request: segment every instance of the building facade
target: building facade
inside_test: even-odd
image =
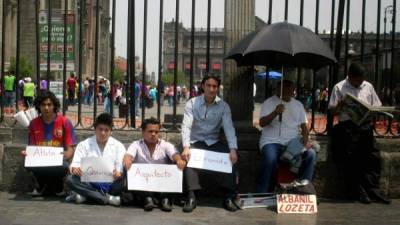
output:
[[[197,80],[201,79],[206,73],[207,30],[204,28],[195,29],[194,36],[194,79]],[[224,54],[224,32],[223,28],[211,28],[210,37],[210,72],[218,75],[222,75],[222,66]],[[177,70],[188,76],[190,75],[191,65],[190,58],[191,60],[191,29],[183,27],[181,23],[179,24],[178,41],[178,53]],[[163,73],[173,72],[175,68],[174,58],[175,54],[175,21],[173,21],[164,23],[163,36]]]
[[[78,0],[67,0],[67,72],[77,73],[79,65],[79,10],[82,6],[84,8],[82,21],[83,27],[82,39],[83,43],[82,54],[82,64],[81,68],[83,77],[94,77],[95,62],[96,8],[96,0],[76,1]],[[39,25],[39,35],[40,65],[41,77],[46,77],[47,69],[47,32],[48,0],[40,0],[36,1],[28,0],[20,0],[20,34],[19,38],[20,42],[20,56],[26,59],[34,67],[34,72],[31,76],[35,79],[36,69],[36,3],[40,4],[38,13]],[[64,18],[65,7],[64,0],[51,0],[51,24],[52,22],[50,69],[51,73],[50,80],[60,80],[62,76],[63,66],[63,56],[64,48],[63,44]],[[98,76],[109,76],[110,64],[110,34],[109,30],[111,18],[110,15],[110,0],[100,0],[99,11],[99,34],[98,47],[99,51],[98,64]],[[5,69],[7,70],[10,64],[11,58],[15,58],[17,50],[17,24],[18,6],[16,0],[4,0],[5,14],[5,34]]]

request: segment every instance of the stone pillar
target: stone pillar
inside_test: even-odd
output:
[[[224,98],[231,107],[232,115],[238,138],[239,150],[257,150],[258,136],[258,130],[253,127],[253,67],[237,67],[236,61],[230,60],[226,60],[224,63],[224,70],[225,70],[223,79],[224,89]],[[225,0],[225,54],[233,47],[244,37],[249,33],[255,29],[255,0]]]
[[[226,60],[224,64],[225,74],[223,78],[224,84],[224,95],[225,99],[229,104],[232,110],[232,117],[236,124],[242,124],[246,126],[252,126],[253,112],[253,73],[251,67],[237,67],[236,63],[232,60]],[[255,0],[225,0],[225,53],[226,53],[239,42],[242,38],[255,29]]]

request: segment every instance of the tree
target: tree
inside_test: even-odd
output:
[[[173,84],[174,82],[174,72],[170,72],[168,71],[162,75],[162,80],[165,85]],[[186,76],[185,75],[182,71],[178,71],[177,76],[177,84],[180,85],[184,85],[188,86],[189,80],[188,82],[188,77]]]
[[[34,71],[33,65],[24,57],[20,57],[19,64],[19,77],[30,77],[33,75]],[[11,57],[10,62],[9,71],[13,73],[15,73],[17,72],[16,67],[16,59],[15,57]]]
[[[124,79],[124,73],[120,68],[116,67],[114,69],[114,81],[118,81],[118,82],[122,83]]]

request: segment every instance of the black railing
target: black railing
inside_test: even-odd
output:
[[[136,129],[142,120],[150,116],[154,116],[170,125],[168,129],[178,129],[183,108],[179,102],[183,87],[178,79],[181,72],[178,67],[182,64],[183,70],[188,69],[188,96],[193,98],[197,78],[196,65],[203,64],[207,73],[214,71],[212,51],[217,45],[213,39],[212,18],[212,0],[206,0],[207,25],[205,38],[206,48],[203,56],[206,62],[199,62],[196,42],[198,38],[195,25],[196,0],[191,0],[191,11],[184,12],[191,14],[190,36],[187,47],[190,68],[186,68],[186,63],[182,59],[182,46],[179,33],[185,31],[180,18],[181,1],[175,0],[174,35],[173,42],[165,44],[164,15],[164,0],[159,0],[158,55],[157,79],[153,81],[157,91],[156,106],[149,110],[145,107],[148,100],[148,42],[148,22],[148,0],[143,0],[143,17],[139,17],[135,14],[137,1],[128,1],[127,13],[127,62],[125,78],[119,85],[115,84],[116,54],[116,17],[120,16],[116,9],[117,1],[60,0],[65,10],[58,9],[55,1],[50,0],[42,1],[37,0],[32,4],[25,1],[17,1],[16,33],[15,58],[16,64],[14,73],[17,81],[15,91],[16,105],[11,109],[4,106],[4,94],[1,95],[1,123],[6,126],[15,126],[12,115],[20,109],[19,105],[23,97],[23,89],[19,88],[18,83],[26,74],[21,74],[21,22],[24,16],[20,13],[25,4],[31,4],[35,21],[23,20],[35,26],[35,38],[31,40],[35,48],[34,53],[36,76],[37,94],[40,94],[40,83],[44,78],[47,82],[47,88],[51,88],[51,83],[59,79],[53,77],[52,55],[61,49],[54,43],[53,26],[55,18],[63,20],[62,69],[62,87],[60,95],[62,96],[62,113],[70,117],[77,128],[91,128],[94,119],[101,110],[98,103],[102,103],[104,99],[105,109],[115,117],[116,129]],[[323,81],[330,92],[334,84],[344,77],[350,61],[359,61],[373,68],[369,79],[375,86],[378,93],[385,87],[389,90],[390,105],[400,104],[396,91],[396,85],[400,85],[399,70],[395,65],[399,56],[398,49],[400,45],[399,34],[396,34],[396,26],[397,0],[392,0],[391,5],[383,5],[381,0],[373,1],[363,0],[358,3],[350,0],[335,0],[322,2],[318,0],[300,0],[299,21],[288,21],[291,1],[285,0],[284,2],[269,0],[267,4],[267,24],[281,21],[273,21],[274,4],[285,4],[281,19],[304,26],[305,4],[311,2],[315,4],[314,29],[315,34],[325,35],[327,42],[339,60],[339,64],[322,70],[328,78]],[[296,68],[296,79],[298,94],[303,87],[300,73],[310,73],[311,77],[307,98],[311,98],[310,109],[310,129],[317,134],[325,134],[334,123],[334,118],[328,114],[326,108],[318,112],[317,82],[322,82],[317,76],[322,72],[312,71],[304,72],[303,68]],[[10,48],[6,44],[11,25],[6,23],[10,1],[3,1],[2,17],[1,56],[1,86],[4,87],[4,76],[9,66],[5,50]],[[376,135],[399,136],[398,114],[394,119],[380,118],[376,121]],[[371,47],[371,35],[366,32],[366,8],[377,5],[376,25],[374,46]],[[75,72],[79,81],[77,89],[76,104],[70,105],[66,90],[68,72]],[[162,81],[167,71],[165,57],[165,49],[173,46],[173,81],[166,84]],[[329,7],[331,12],[329,35],[320,32],[320,6]],[[361,15],[361,38],[355,42],[349,27]],[[136,56],[137,44],[134,37],[139,34],[143,36],[141,68],[137,67]],[[41,23],[47,23],[47,42],[45,46],[41,40]],[[69,54],[77,55],[74,63],[78,66],[72,71],[67,67]],[[390,38],[387,38],[386,24],[388,11],[392,13]],[[69,34],[70,16],[79,20],[73,22],[79,29],[74,33]],[[382,82],[382,65],[385,69],[390,68],[390,75],[388,81]],[[169,95],[172,105],[172,111],[163,104],[165,94]],[[349,47],[353,44],[357,44],[360,53],[356,58]],[[88,107],[86,93],[93,92],[93,105]],[[361,7],[361,14],[355,15],[350,13],[351,7]],[[93,78],[94,85],[83,84],[84,76]],[[77,41],[71,46],[66,37],[70,35],[77,37]],[[97,89],[107,87],[106,96],[98,95]],[[114,98],[119,89],[122,93],[119,99],[126,99],[126,104]],[[99,83],[100,74],[109,79],[109,83]],[[139,30],[134,23],[138,20],[143,23],[143,31]],[[384,8],[384,34],[381,33],[382,12]],[[109,69],[105,72],[98,68],[108,63]],[[42,21],[38,14],[46,14],[47,22]],[[103,36],[104,32],[109,34],[109,44]],[[269,87],[268,78],[262,85]],[[73,1],[76,5],[69,9]],[[164,120],[163,116],[172,120]],[[390,54],[390,63],[389,63],[388,50]],[[105,51],[109,56],[102,55]],[[166,87],[171,88],[165,93]],[[104,57],[109,58],[105,63]],[[307,14],[308,18],[314,14]],[[87,60],[93,56],[94,60]],[[46,3],[45,7],[39,4]],[[223,62],[223,56],[219,59]],[[89,75],[87,71],[93,71]]]

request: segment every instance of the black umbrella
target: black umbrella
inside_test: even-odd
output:
[[[235,59],[239,65],[266,65],[270,67],[282,67],[281,86],[281,97],[282,99],[283,79],[283,67],[302,67],[317,70],[323,67],[337,62],[336,58],[329,47],[323,41],[320,37],[310,30],[301,26],[284,22],[264,26],[261,30],[252,32],[244,38],[233,48],[229,52],[226,59]],[[281,115],[279,119],[281,122]]]
[[[242,59],[243,55],[243,54],[255,36],[256,35],[258,34],[259,30],[254,30],[256,31],[253,31],[248,34],[237,43],[228,53],[226,58],[224,59],[234,59],[239,64]]]
[[[235,47],[230,50],[226,59],[235,59],[239,65],[266,65],[272,67],[300,67],[313,69],[317,69],[337,62],[336,58],[328,46],[320,37],[310,30],[301,26],[284,22],[264,26],[260,31],[254,31],[241,40]]]

